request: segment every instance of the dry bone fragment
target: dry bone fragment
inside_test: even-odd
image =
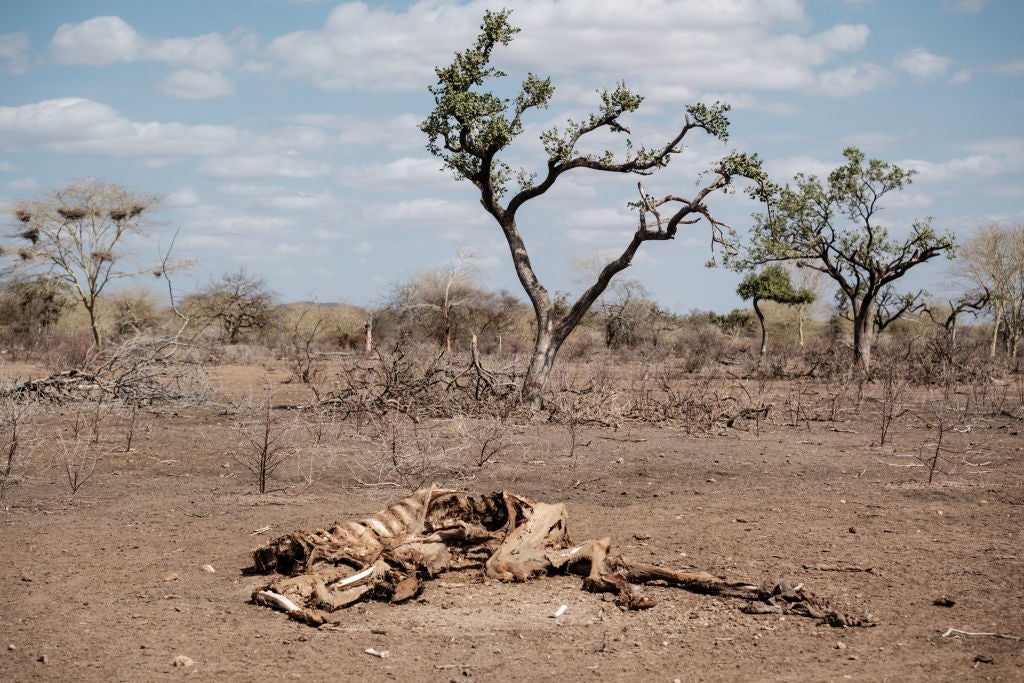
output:
[[[646,609],[656,604],[637,585],[655,581],[694,592],[720,595],[749,601],[743,610],[752,613],[796,613],[816,618],[835,626],[870,626],[871,618],[855,618],[833,611],[801,585],[793,587],[787,582],[763,582],[759,587],[743,582],[731,582],[702,571],[678,571],[609,555],[610,537],[574,545],[569,535],[565,505],[536,502],[507,491],[481,495],[431,487],[418,491],[361,521],[336,524],[328,529],[296,530],[252,551],[255,572],[274,575],[273,580],[253,592],[253,602],[285,611],[290,617],[315,626],[334,622],[330,613],[367,597],[401,603],[419,594],[423,580],[442,572],[481,567],[488,577],[504,581],[524,581],[550,573],[571,573],[583,576],[583,587],[588,591],[616,593],[616,603],[627,609]]]

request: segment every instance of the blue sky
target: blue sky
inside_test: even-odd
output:
[[[271,0],[163,1],[42,0],[0,4],[0,208],[81,177],[97,177],[163,196],[161,222],[142,254],[154,254],[179,230],[175,256],[198,261],[177,283],[187,291],[244,266],[288,300],[313,299],[375,305],[390,283],[424,269],[442,266],[460,249],[474,253],[484,286],[520,292],[501,234],[480,208],[471,185],[453,181],[426,152],[418,124],[430,112],[433,69],[473,41],[485,8],[510,7],[522,33],[494,61],[510,74],[510,89],[530,72],[551,76],[557,90],[552,108],[534,115],[509,160],[530,167],[544,163],[537,133],[594,109],[597,91],[623,80],[647,99],[629,122],[637,142],[665,142],[688,103],[721,99],[734,105],[729,145],[694,138],[683,156],[643,184],[652,195],[687,194],[700,170],[733,148],[761,154],[775,180],[787,180],[796,172],[823,174],[839,163],[845,145],[919,171],[913,185],[886,205],[885,220],[898,235],[918,217],[933,216],[935,225],[965,237],[980,223],[1024,221],[1024,4],[1016,0],[658,0],[388,1],[363,3]],[[628,209],[638,178],[582,172],[564,176],[555,190],[521,214],[520,225],[542,281],[551,291],[582,289],[575,262],[625,246],[636,219]],[[671,243],[647,243],[628,274],[667,308],[727,310],[740,305],[734,273],[703,268],[711,253],[708,226],[697,225]],[[756,207],[740,194],[714,199],[711,212],[742,230]],[[910,283],[943,295],[950,282],[947,262],[923,265]]]

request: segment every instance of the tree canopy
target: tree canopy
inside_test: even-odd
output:
[[[814,301],[815,295],[810,289],[796,289],[791,282],[789,272],[780,264],[772,264],[760,271],[750,273],[743,279],[738,287],[737,292],[744,300],[751,300],[761,327],[761,339],[760,354],[764,355],[767,350],[767,340],[765,319],[759,303],[766,300],[788,305],[806,304]]]
[[[877,159],[868,160],[858,148],[848,147],[842,152],[847,162],[833,170],[825,180],[802,174],[796,176],[792,185],[759,184],[752,193],[765,204],[766,210],[756,215],[748,252],[739,257],[729,257],[733,265],[742,268],[778,261],[799,260],[831,277],[848,303],[854,326],[854,358],[865,369],[869,369],[877,300],[883,289],[915,267],[943,253],[952,254],[956,242],[951,234],[938,232],[932,227],[930,218],[915,221],[903,239],[893,237],[889,228],[880,221],[883,200],[890,194],[904,189],[911,181],[914,172]]]
[[[728,140],[728,104],[694,104],[686,107],[683,124],[665,144],[650,148],[633,144],[623,117],[637,110],[643,99],[620,82],[614,89],[600,92],[598,110],[581,120],[571,120],[543,132],[540,140],[547,158],[544,170],[537,175],[511,166],[498,156],[523,132],[526,113],[547,108],[555,91],[550,79],[528,74],[514,98],[504,98],[484,86],[507,75],[490,64],[495,47],[508,45],[520,30],[509,22],[510,10],[486,11],[476,44],[455,55],[450,65],[436,68],[437,83],[429,88],[436,106],[420,127],[428,136],[427,147],[456,178],[467,180],[478,189],[482,206],[499,224],[510,250],[518,278],[533,306],[536,322],[534,350],[522,389],[523,400],[539,406],[545,382],[561,345],[608,286],[614,275],[629,267],[642,242],[674,239],[680,226],[707,219],[714,239],[720,240],[726,225],[715,219],[704,201],[713,193],[728,189],[737,177],[764,178],[757,155],[732,152],[711,166],[690,198],[670,194],[659,199],[640,189],[640,199],[633,206],[639,213],[638,228],[621,254],[605,263],[592,284],[564,312],[557,310],[550,294],[537,277],[517,224],[517,213],[523,205],[547,192],[563,174],[581,169],[603,172],[646,175],[666,166],[674,155],[682,153],[684,138],[694,132],[704,132],[722,141]],[[623,153],[579,151],[582,138],[599,131],[626,136]]]

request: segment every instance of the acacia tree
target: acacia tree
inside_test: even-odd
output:
[[[874,334],[876,302],[882,290],[914,267],[945,252],[951,254],[955,245],[953,235],[937,233],[932,227],[930,218],[914,222],[907,237],[901,240],[890,238],[889,230],[879,220],[882,200],[890,193],[901,190],[911,182],[913,172],[876,159],[867,160],[860,150],[850,147],[842,153],[848,162],[832,171],[824,182],[815,176],[797,175],[793,185],[758,184],[753,194],[766,204],[766,212],[756,215],[748,253],[730,263],[742,268],[774,261],[799,260],[831,277],[837,284],[853,322],[855,364],[869,372]]]
[[[476,269],[468,252],[460,251],[449,266],[422,272],[395,286],[390,306],[401,316],[412,319],[424,328],[437,330],[441,347],[450,353],[452,349],[452,339],[458,317],[464,310],[473,307],[485,298],[485,294],[474,282]]]
[[[1001,333],[1010,357],[1016,356],[1020,342],[1024,335],[1024,225],[1005,225],[991,224],[978,228],[962,250],[958,261],[960,273],[976,288],[988,293],[986,305],[994,320],[994,326],[989,355],[995,355],[999,337]]]
[[[206,324],[215,324],[220,326],[222,340],[230,344],[236,344],[243,334],[249,332],[264,332],[272,326],[276,305],[276,295],[268,289],[264,278],[248,274],[244,267],[235,272],[224,274],[219,281],[213,282],[197,293],[186,298],[186,309],[191,316]]]
[[[614,173],[646,175],[667,165],[674,154],[682,153],[684,137],[698,129],[723,141],[728,140],[727,104],[689,105],[680,130],[661,147],[637,147],[627,138],[623,156],[609,150],[597,155],[578,150],[582,138],[599,131],[630,135],[621,118],[637,110],[643,99],[621,83],[613,90],[601,92],[599,110],[587,118],[545,131],[540,137],[547,156],[546,166],[539,175],[515,169],[498,157],[523,131],[523,117],[531,110],[546,109],[555,91],[550,79],[528,74],[514,99],[503,98],[483,88],[487,82],[503,78],[506,74],[491,65],[492,51],[499,45],[508,45],[519,30],[509,22],[510,11],[486,12],[476,44],[457,55],[449,66],[436,68],[437,84],[430,87],[436,107],[420,127],[429,137],[427,148],[459,179],[469,180],[479,191],[481,204],[502,229],[519,280],[533,307],[536,326],[534,348],[521,391],[524,402],[537,406],[541,405],[544,387],[560,347],[616,275],[630,265],[641,244],[647,241],[674,239],[680,225],[706,219],[712,227],[713,240],[721,241],[724,224],[716,220],[704,203],[712,193],[730,188],[735,177],[763,177],[758,157],[734,152],[717,163],[690,199],[670,194],[659,200],[640,189],[640,200],[634,206],[639,212],[639,226],[623,251],[604,265],[594,282],[563,312],[556,309],[555,302],[534,271],[527,248],[517,225],[518,212],[526,203],[545,194],[564,173],[580,169]],[[664,207],[671,209],[663,218],[657,209]],[[647,221],[649,213],[654,219],[650,226]]]
[[[773,264],[765,267],[762,271],[751,273],[743,279],[737,289],[737,293],[745,300],[752,300],[753,307],[760,324],[761,336],[760,355],[765,355],[767,351],[767,341],[765,317],[759,305],[760,301],[770,301],[787,305],[809,304],[814,301],[815,295],[810,289],[796,289],[791,282],[789,272],[780,264]]]
[[[87,312],[94,342],[98,345],[102,340],[97,319],[97,306],[104,289],[112,280],[130,277],[146,272],[162,275],[162,268],[141,268],[129,265],[124,243],[129,235],[142,233],[147,225],[147,214],[158,202],[156,197],[130,190],[117,184],[91,179],[75,181],[65,187],[51,191],[36,199],[19,202],[14,206],[14,215],[20,226],[15,236],[26,243],[19,249],[4,248],[3,252],[17,257],[25,268],[47,273],[65,283]]]

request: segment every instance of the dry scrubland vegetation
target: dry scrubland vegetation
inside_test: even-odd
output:
[[[95,348],[72,311],[38,337],[9,336],[2,404],[5,561],[3,677],[12,680],[109,677],[154,678],[177,669],[244,681],[256,667],[318,679],[340,670],[376,679],[502,679],[509,665],[529,666],[543,680],[590,669],[614,679],[635,675],[701,680],[885,677],[933,680],[939,666],[956,678],[1016,679],[1021,675],[1021,529],[1024,381],[1017,359],[1000,352],[990,359],[990,331],[983,324],[961,329],[954,341],[926,315],[907,317],[881,335],[870,378],[852,368],[842,321],[805,324],[803,348],[796,313],[767,305],[773,349],[760,357],[758,333],[747,315],[673,317],[650,311],[632,328],[596,312],[568,341],[539,411],[519,403],[517,392],[528,347],[529,317],[518,307],[503,311],[502,324],[480,325],[475,354],[461,320],[444,320],[383,309],[373,313],[374,348],[365,351],[366,311],[341,306],[287,305],[228,344],[219,325],[189,336],[177,317],[155,305],[150,324],[121,331],[112,305],[103,323],[111,341]],[[791,577],[851,613],[872,613],[876,628],[846,630],[774,615],[747,615],[727,599],[654,589],[658,607],[628,613],[583,592],[571,577],[504,587],[460,574],[428,586],[412,605],[369,604],[339,612],[339,625],[315,630],[245,603],[262,577],[246,577],[250,549],[287,530],[355,519],[431,482],[470,491],[512,490],[539,500],[566,502],[576,538],[613,537],[613,549],[670,567],[696,567],[733,580]],[[563,617],[549,617],[560,604],[570,605]],[[174,667],[179,654],[194,664]]]
[[[1024,380],[1019,343],[1024,329],[1024,229],[993,225],[978,229],[955,261],[965,292],[943,303],[894,285],[912,268],[957,251],[955,238],[920,219],[896,237],[877,222],[885,195],[904,189],[914,174],[848,147],[844,164],[822,179],[800,175],[784,187],[769,181],[756,154],[731,152],[705,170],[691,196],[638,194],[638,227],[621,253],[578,266],[588,285],[576,300],[547,290],[533,271],[515,214],[569,171],[650,175],[679,153],[688,134],[729,140],[728,105],[690,105],[675,137],[652,149],[626,142],[618,152],[580,152],[580,139],[597,131],[630,136],[621,120],[643,101],[623,84],[602,94],[594,115],[544,132],[545,177],[510,168],[499,158],[524,128],[523,115],[548,107],[552,81],[530,74],[513,100],[483,90],[500,72],[489,65],[492,50],[510,42],[518,31],[505,11],[486,13],[478,42],[437,72],[434,110],[421,125],[431,153],[480,191],[482,205],[505,237],[530,306],[477,284],[471,254],[394,284],[376,310],[316,303],[282,305],[262,279],[238,270],[184,296],[176,295],[171,251],[149,268],[131,262],[131,236],[143,232],[156,199],[97,181],[79,181],[16,207],[0,295],[3,379],[0,389],[0,502],[3,528],[0,677],[6,680],[152,680],[169,674],[249,681],[257,670],[300,679],[420,680],[609,678],[683,680],[1022,679],[1022,544]],[[253,575],[251,550],[292,531],[361,518],[430,483],[483,492],[511,490],[535,501],[565,502],[577,539],[611,538],[613,551],[634,557],[605,566],[696,570],[736,591],[678,591],[662,578],[642,600],[631,593],[623,574],[601,575],[618,596],[584,595],[567,575],[520,585],[491,581],[477,561],[425,585],[401,581],[402,605],[373,600],[299,624],[249,602],[266,578]],[[706,225],[726,265],[747,274],[738,291],[755,312],[667,314],[624,272],[645,242],[667,241],[698,221]],[[707,205],[740,181],[765,210],[754,218],[747,246]],[[146,289],[112,289],[114,280],[137,281],[146,273],[165,282],[170,303]],[[793,611],[800,595],[835,612]],[[445,529],[466,541],[473,530],[465,523]],[[839,292],[831,309],[822,300],[831,288]]]

